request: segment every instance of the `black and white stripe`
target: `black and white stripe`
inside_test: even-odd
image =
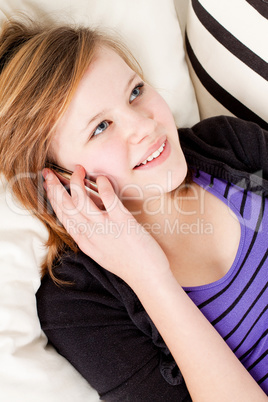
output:
[[[187,24],[186,41],[186,46],[192,77],[195,87],[200,109],[201,118],[211,117],[211,115],[224,114],[234,115],[247,120],[254,121],[266,129],[268,128],[268,48],[265,41],[268,36],[268,25],[267,21],[268,9],[268,3],[258,0],[191,0]]]

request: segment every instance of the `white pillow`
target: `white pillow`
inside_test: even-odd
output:
[[[1,400],[11,402],[23,401],[30,402],[42,401],[65,402],[95,401],[99,399],[96,393],[65,359],[64,359],[51,347],[46,347],[46,338],[41,330],[36,309],[35,293],[40,284],[39,266],[46,251],[43,245],[47,238],[47,232],[43,225],[15,202],[3,178],[0,182],[0,264],[1,270],[0,293],[0,388]]]
[[[3,180],[0,189],[0,262],[1,270],[0,293],[0,386],[1,400],[11,402],[69,402],[93,402],[99,399],[97,394],[73,368],[69,363],[56,353],[54,349],[46,346],[47,340],[40,327],[36,311],[35,293],[40,284],[39,270],[41,259],[46,251],[43,246],[47,237],[47,232],[36,219],[15,203]],[[98,25],[102,28],[107,27],[119,32],[140,62],[151,83],[158,88],[169,104],[179,126],[191,125],[199,120],[197,104],[185,61],[181,32],[172,0],[86,0],[67,1],[65,0],[30,0],[23,2],[19,0],[0,0],[0,19],[16,14],[19,9],[34,17],[82,23],[86,25]]]
[[[66,2],[66,0],[30,0],[26,2],[4,0],[0,0],[0,10],[3,16],[11,16],[17,11],[25,11],[34,18],[37,16],[49,20],[55,20],[99,27],[114,31],[119,34],[132,51],[134,55],[140,62],[146,76],[154,87],[158,90],[168,103],[172,110],[178,126],[191,126],[199,120],[199,114],[195,96],[185,60],[185,56],[181,32],[176,13],[175,7],[172,0],[112,0],[94,0]]]
[[[259,0],[191,0],[188,15],[186,45],[190,62],[192,79],[194,84],[200,110],[201,119],[215,115],[225,114],[232,115],[255,122],[268,130],[268,47],[266,41],[268,34],[268,2]]]

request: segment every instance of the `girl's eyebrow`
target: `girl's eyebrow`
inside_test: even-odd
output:
[[[82,132],[86,130],[90,124],[91,125],[94,121],[101,119],[108,111],[108,109],[106,109],[97,114],[88,121],[84,129],[82,129]],[[135,79],[136,79],[137,75],[135,72],[131,75],[131,76],[125,88],[125,92],[127,92],[129,88],[132,84]]]

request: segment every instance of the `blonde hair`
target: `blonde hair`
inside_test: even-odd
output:
[[[22,20],[8,20],[3,26],[0,39],[0,93],[0,170],[8,181],[12,181],[12,189],[14,194],[21,203],[44,223],[49,232],[47,257],[42,266],[42,274],[49,273],[57,283],[53,270],[53,264],[67,247],[77,251],[77,247],[70,236],[58,221],[50,206],[43,188],[41,171],[48,160],[50,143],[58,122],[66,110],[82,77],[93,58],[97,48],[101,46],[107,46],[117,52],[132,69],[142,76],[142,72],[138,63],[124,46],[116,40],[98,31],[83,27],[59,26],[49,26],[26,19]]]

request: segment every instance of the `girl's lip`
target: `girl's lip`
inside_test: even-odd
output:
[[[140,160],[136,165],[137,166],[138,166],[144,161],[151,155],[160,148],[161,145],[166,141],[166,137],[162,136],[156,143],[149,148]]]
[[[137,170],[141,170],[155,167],[156,166],[163,163],[168,157],[170,155],[171,149],[169,142],[166,139],[165,144],[165,146],[161,154],[156,158],[149,162],[148,162],[144,165],[141,164],[141,165],[135,167],[134,169]],[[162,143],[158,146],[160,147]]]

